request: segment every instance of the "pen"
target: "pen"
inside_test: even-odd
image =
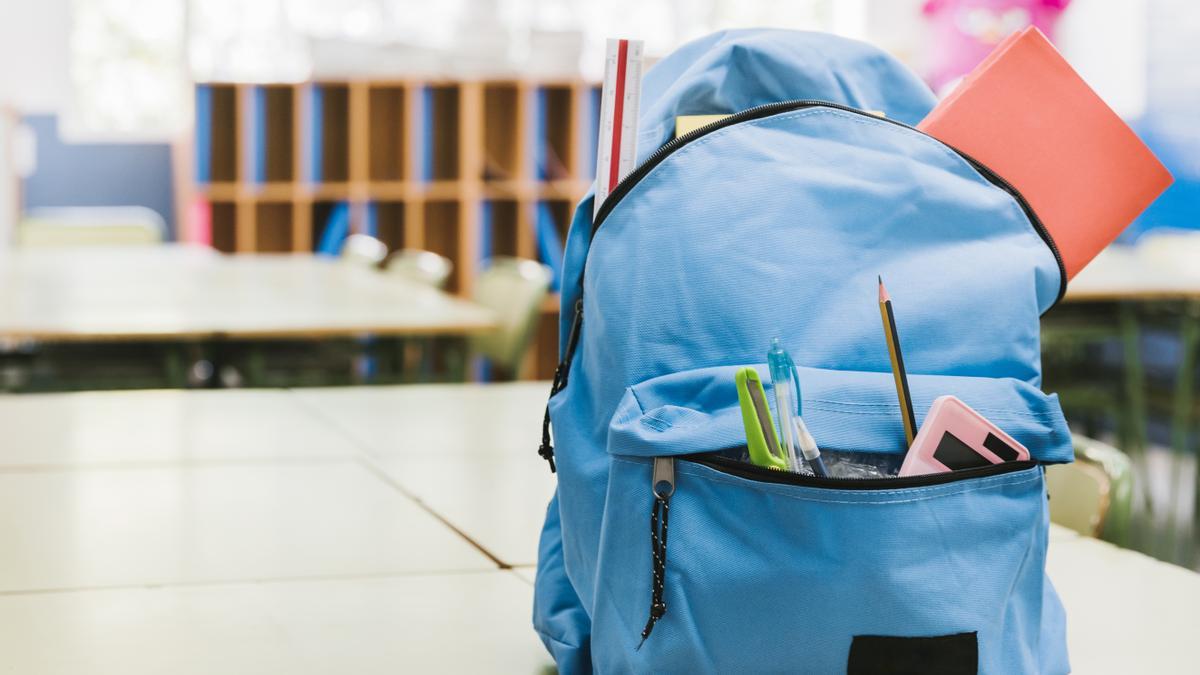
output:
[[[780,346],[778,338],[774,338],[768,354],[768,364],[775,392],[783,441],[783,450],[788,460],[790,469],[795,472],[801,472],[801,464],[797,449],[817,476],[828,476],[827,472],[820,455],[819,448],[803,420],[801,387],[798,371],[789,353]]]
[[[801,467],[796,451],[797,446],[795,416],[795,397],[793,387],[794,365],[789,355],[781,346],[778,338],[773,338],[767,357],[768,368],[775,394],[782,450],[790,471],[799,472]]]

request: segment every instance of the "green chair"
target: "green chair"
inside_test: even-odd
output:
[[[504,257],[493,258],[475,281],[473,301],[494,311],[499,324],[496,330],[471,338],[471,350],[486,357],[492,365],[501,369],[508,375],[516,376],[531,338],[552,278],[551,268],[532,260]]]
[[[1125,543],[1128,533],[1132,502],[1133,482],[1130,459],[1122,452],[1110,446],[1076,434],[1073,438],[1075,453],[1074,464],[1048,466],[1046,476],[1050,498],[1050,517],[1053,522],[1073,530],[1082,535],[1101,538],[1120,544]]]
[[[404,249],[394,253],[387,258],[384,268],[389,275],[441,289],[445,284],[453,270],[453,263],[447,258],[431,251],[415,249]]]

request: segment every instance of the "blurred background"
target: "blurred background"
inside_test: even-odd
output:
[[[1200,345],[1200,95],[1200,5],[1182,0],[619,0],[42,0],[0,2],[0,389],[15,397],[38,392],[364,386],[550,379],[557,360],[558,286],[569,216],[593,178],[605,37],[644,39],[649,62],[691,39],[721,28],[767,26],[826,31],[871,42],[900,57],[943,94],[1009,32],[1031,24],[1041,27],[1095,90],[1136,129],[1176,177],[1176,183],[1079,280],[1079,287],[1044,317],[1044,389],[1057,392],[1077,438],[1077,466],[1057,470],[1056,522],[1185,567],[1200,568],[1197,355]]]

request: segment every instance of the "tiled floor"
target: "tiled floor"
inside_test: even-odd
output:
[[[0,396],[0,546],[0,673],[156,673],[253,673],[538,672],[551,661],[530,627],[533,568],[505,569],[534,563],[540,519],[555,482],[534,453],[546,387],[515,387],[502,403],[464,411],[473,389],[455,399],[447,388],[394,389],[386,396],[337,391],[141,392]]]

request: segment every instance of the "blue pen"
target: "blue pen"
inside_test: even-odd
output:
[[[820,455],[819,449],[802,418],[802,400],[798,371],[789,354],[780,346],[778,338],[774,338],[767,356],[768,365],[775,394],[782,441],[791,470],[798,473],[801,469],[797,448],[817,476],[828,476],[827,472]]]

